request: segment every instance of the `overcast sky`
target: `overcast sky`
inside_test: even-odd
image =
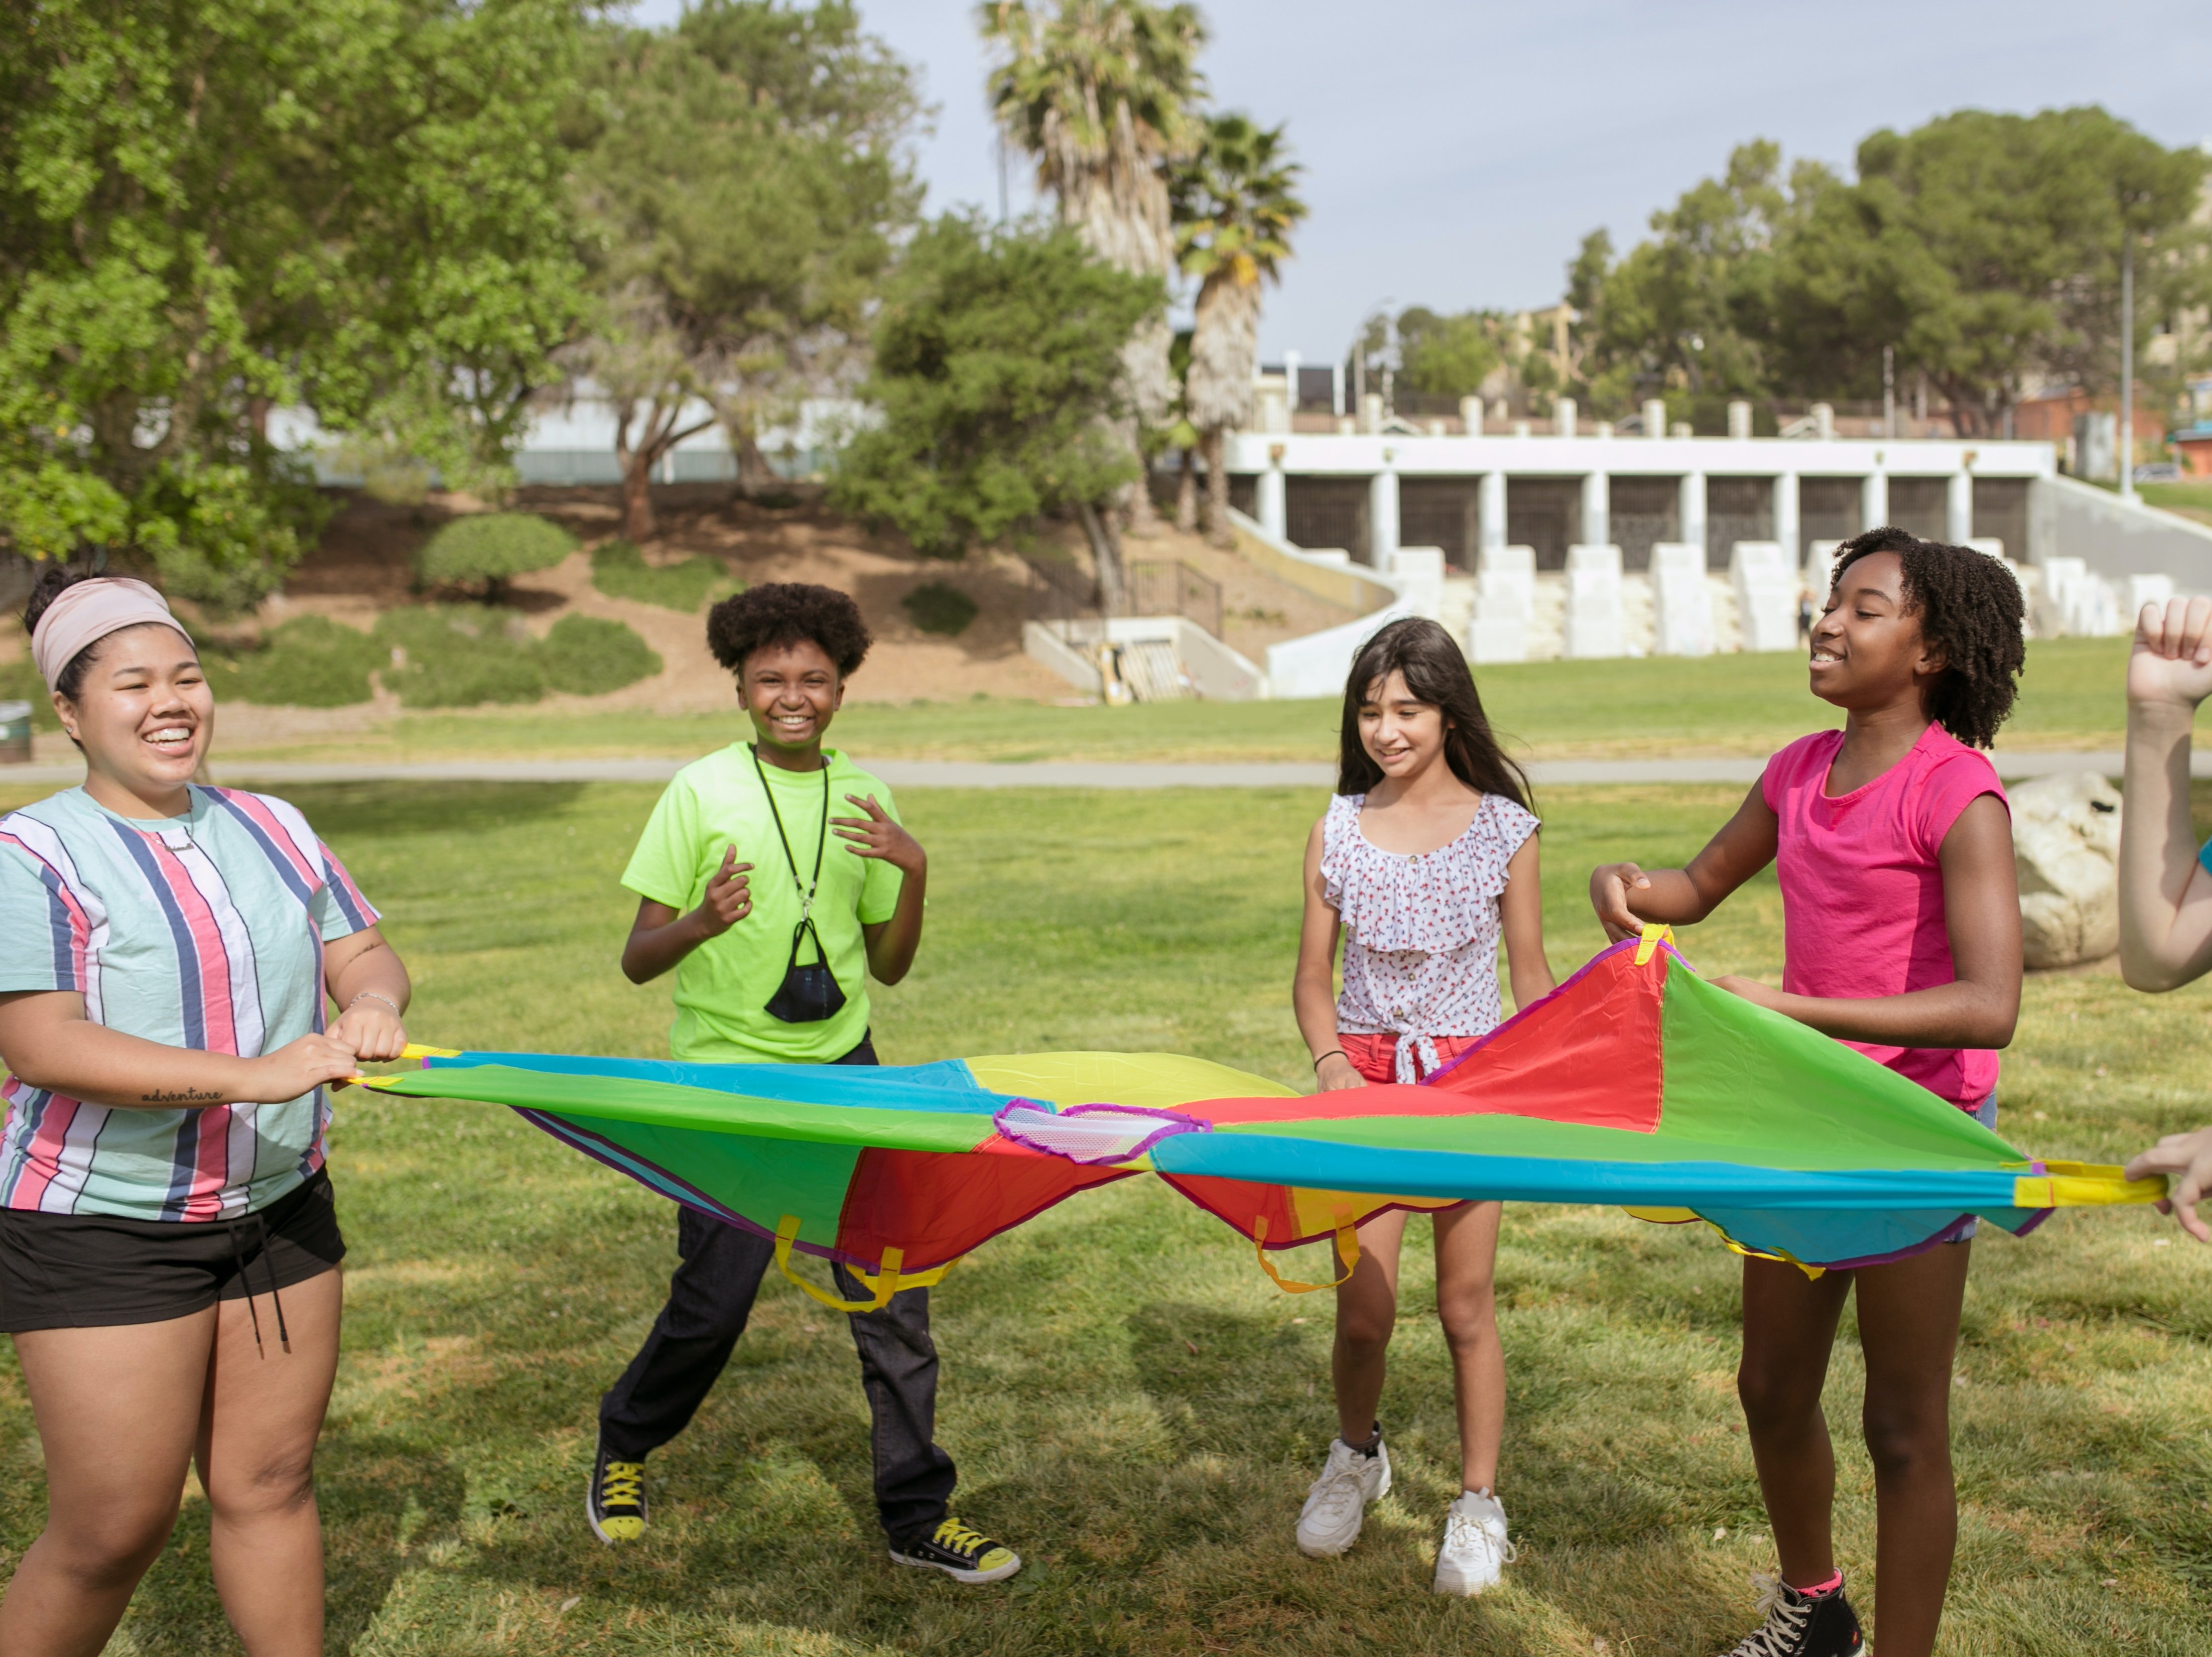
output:
[[[1622,248],[1641,237],[1651,212],[1723,165],[1733,144],[1759,136],[1847,169],[1857,140],[1878,126],[1905,127],[1962,106],[2016,111],[2097,102],[2168,145],[2212,140],[2212,4],[2204,0],[1860,0],[1849,6],[1778,0],[1758,5],[1700,0],[1551,0],[1496,8],[1443,0],[1200,0],[1212,37],[1201,59],[1215,104],[1286,125],[1310,212],[1262,325],[1266,356],[1293,348],[1317,364],[1342,352],[1361,319],[1382,300],[1444,309],[1536,307],[1555,300],[1581,236],[1602,225]],[[859,0],[868,26],[921,68],[936,120],[918,153],[933,211],[966,203],[997,210],[1000,174],[981,85],[988,68],[969,0]],[[1008,165],[1014,211],[1031,203],[1027,171],[1017,156]],[[672,21],[682,0],[640,0],[640,21]]]

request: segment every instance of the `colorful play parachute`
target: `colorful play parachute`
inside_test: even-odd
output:
[[[1334,1236],[1345,1260],[1356,1259],[1355,1224],[1389,1207],[1431,1208],[1463,1199],[1618,1205],[1649,1220],[1706,1220],[1737,1247],[1821,1267],[1866,1264],[1912,1251],[1980,1218],[2024,1234],[2057,1206],[2148,1201],[2163,1194],[2163,1181],[2124,1182],[2117,1168],[2032,1161],[1955,1108],[1831,1039],[1705,983],[1656,932],[1615,946],[1420,1086],[1381,1085],[1308,1096],[1212,1063],[1167,1054],[1053,1053],[889,1067],[721,1065],[516,1053],[429,1052],[411,1067],[363,1083],[388,1092],[496,1102],[664,1194],[776,1239],[787,1272],[792,1249],[844,1261],[884,1300],[899,1286],[932,1282],[969,1249],[1085,1188],[1145,1172],[1158,1175],[1265,1251]]]

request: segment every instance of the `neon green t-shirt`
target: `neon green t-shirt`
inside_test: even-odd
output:
[[[622,878],[624,888],[684,913],[698,906],[729,845],[753,868],[748,877],[753,907],[744,920],[693,950],[676,968],[670,1052],[677,1060],[825,1063],[858,1046],[871,1022],[863,926],[890,920],[896,909],[904,876],[884,859],[861,857],[830,829],[811,917],[846,1003],[830,1019],[786,1023],[764,1010],[782,983],[823,830],[823,772],[794,773],[764,762],[757,773],[749,745],[738,743],[684,767],[659,800]],[[887,787],[837,750],[827,748],[830,817],[865,816],[845,796],[872,796],[895,821],[898,811]],[[764,774],[799,874],[796,886],[760,779]],[[811,938],[802,948],[802,961],[815,959]]]

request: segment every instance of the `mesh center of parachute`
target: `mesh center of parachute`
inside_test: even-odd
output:
[[[1208,1131],[1208,1124],[1176,1112],[1104,1104],[1085,1104],[1058,1114],[1018,1099],[997,1113],[994,1122],[1002,1137],[1024,1147],[1087,1164],[1111,1164],[1134,1159],[1165,1138],[1182,1133]]]

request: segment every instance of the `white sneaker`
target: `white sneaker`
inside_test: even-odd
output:
[[[1443,1542],[1438,1553],[1433,1592],[1467,1597],[1475,1596],[1500,1581],[1503,1565],[1516,1559],[1518,1551],[1509,1539],[1504,1510],[1493,1496],[1464,1490],[1448,1511]]]
[[[1356,1541],[1363,1527],[1364,1506],[1387,1494],[1392,1483],[1387,1448],[1379,1443],[1372,1457],[1356,1451],[1339,1438],[1332,1441],[1324,1468],[1310,1490],[1297,1527],[1297,1545],[1301,1552],[1311,1557],[1333,1557],[1343,1555]]]

